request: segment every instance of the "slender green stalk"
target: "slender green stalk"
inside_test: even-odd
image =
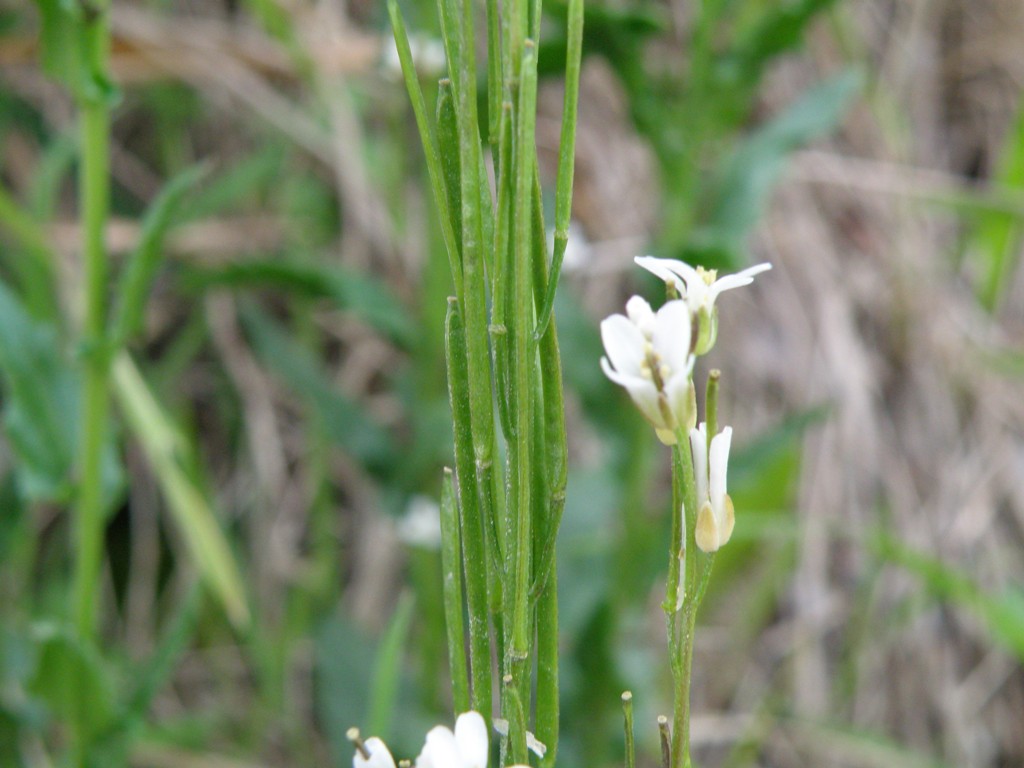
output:
[[[707,449],[710,456],[710,445],[712,438],[718,433],[718,420],[717,416],[718,410],[718,397],[721,373],[718,369],[712,369],[709,373],[706,389],[705,406],[705,418],[707,437]]]
[[[492,324],[493,356],[497,391],[496,395],[503,432],[506,436],[512,433],[511,410],[511,385],[509,379],[511,368],[507,314],[511,288],[509,277],[511,260],[510,251],[511,243],[512,202],[515,191],[512,158],[512,104],[506,101],[501,104],[501,120],[497,178],[497,209],[496,224],[493,235],[493,249],[495,256],[495,267],[492,271],[491,293],[492,299]]]
[[[634,724],[632,694],[629,690],[622,694],[622,701],[624,717],[625,747],[625,768],[635,768],[636,763],[635,756],[634,731]]]
[[[685,525],[680,523],[681,534],[685,537],[682,550],[687,553],[682,569],[682,594],[681,608],[672,611],[669,617],[669,651],[674,681],[674,714],[671,741],[671,768],[683,768],[690,765],[689,752],[690,691],[692,656],[696,615],[696,548],[694,532],[697,504],[692,453],[689,439],[683,429],[676,429],[677,442],[673,449],[673,512],[685,508],[685,515],[677,515],[685,520]],[[670,560],[670,580],[674,569],[678,580],[679,576],[678,565]],[[672,606],[680,606],[678,594]]]
[[[74,587],[75,625],[81,638],[94,638],[98,601],[99,576],[102,553],[104,515],[102,479],[102,457],[109,411],[109,361],[105,331],[107,303],[108,263],[104,237],[109,208],[109,106],[101,94],[82,99],[80,106],[80,161],[79,196],[83,226],[84,298],[85,315],[82,330],[82,345],[85,358],[85,367],[81,396],[82,405],[78,453],[79,483],[75,515],[77,556]],[[105,72],[109,32],[105,9],[94,8],[85,15],[86,37],[95,71]]]
[[[461,174],[462,264],[465,286],[463,303],[468,371],[468,394],[481,516],[494,531],[499,527],[495,516],[495,499],[498,494],[498,485],[494,465],[496,446],[493,409],[493,392],[488,345],[489,333],[484,262],[488,244],[485,240],[484,196],[480,171],[482,160],[476,97],[476,69],[474,49],[474,15],[472,2],[463,2],[460,23],[460,58],[458,72],[452,72],[456,95],[459,157]],[[485,561],[490,585],[495,586],[498,579],[495,569],[496,558]],[[482,714],[488,717],[491,707],[489,699]],[[490,683],[488,679],[487,690],[489,697]]]
[[[406,30],[396,0],[388,0],[387,6],[392,25],[403,76],[410,99],[424,151],[433,196],[439,212],[442,236],[446,247],[457,298],[463,296],[463,280],[458,243],[452,225],[452,219],[449,211],[440,151],[427,119],[425,102],[413,61]]]
[[[515,659],[523,658],[529,649],[529,618],[530,556],[532,551],[531,461],[530,429],[532,422],[533,391],[531,374],[535,363],[532,344],[533,320],[533,258],[531,220],[533,187],[532,182],[534,135],[534,114],[536,94],[536,59],[534,46],[529,41],[523,53],[517,115],[515,217],[515,261],[513,273],[515,302],[513,336],[516,408],[512,449],[515,462],[515,472],[512,482],[516,490],[517,520],[512,644],[511,653]]]
[[[84,365],[81,393],[81,415],[78,438],[78,484],[74,514],[75,566],[73,589],[73,611],[75,628],[81,641],[88,645],[95,641],[105,518],[102,470],[102,460],[109,414],[109,354],[106,348],[106,319],[108,265],[104,237],[109,208],[109,106],[103,93],[90,91],[79,96],[80,145],[79,200],[83,232],[84,315],[81,337]],[[105,74],[109,41],[107,8],[96,6],[82,9],[83,34],[90,72]],[[83,765],[87,763],[88,711],[91,704],[86,698],[85,687],[75,681],[75,689],[79,691],[72,743],[74,765]]]
[[[456,714],[467,711],[470,707],[468,674],[465,647],[465,630],[463,616],[463,577],[461,563],[461,539],[458,510],[451,470],[445,467],[442,484],[441,507],[443,589],[445,618],[448,642],[449,662],[452,680],[453,702]]]
[[[469,620],[470,658],[472,688],[471,707],[489,719],[491,704],[491,658],[488,619],[487,559],[483,518],[476,486],[479,479],[476,470],[469,399],[466,395],[469,385],[464,324],[455,299],[450,299],[446,324],[446,350],[450,399],[454,423],[456,467],[459,482],[462,546]]]
[[[671,736],[668,719],[663,715],[657,717],[657,722],[659,730],[662,764],[662,768],[670,768],[671,758]]]
[[[584,13],[584,0],[570,0],[568,7],[566,71],[565,92],[559,149],[556,196],[554,243],[550,277],[538,323],[537,336],[543,335],[550,319],[562,263],[567,245],[570,220],[574,173],[575,142],[578,108],[578,94],[582,52],[582,40]]]
[[[554,559],[557,536],[565,503],[565,492],[567,480],[567,443],[563,387],[558,339],[552,324],[540,336],[538,354],[542,393],[542,409],[543,451],[537,454],[543,456],[547,483],[546,504],[546,517],[537,535],[539,541],[537,565],[535,569],[536,579],[532,594],[537,595],[543,590]],[[535,181],[536,215],[539,219],[539,226],[535,224],[535,297],[538,313],[548,280],[554,277],[546,273],[546,245],[541,208],[539,182]]]
[[[502,76],[501,23],[500,10],[498,0],[487,0],[486,8],[487,20],[488,50],[488,75],[487,84],[489,129],[488,130],[488,141],[493,146],[501,141],[501,133],[502,106],[504,99]]]
[[[541,761],[541,768],[554,768],[557,756],[559,728],[558,622],[557,581],[556,566],[552,561],[544,592],[540,596],[537,606],[537,674],[535,732],[538,739],[547,746],[547,750]]]
[[[460,157],[458,149],[458,130],[453,83],[449,78],[439,80],[436,110],[437,140],[440,153],[440,162],[444,183],[444,192],[447,197],[447,210],[457,250],[461,248],[462,236],[461,201],[461,176]],[[461,262],[461,254],[457,251],[456,258]]]

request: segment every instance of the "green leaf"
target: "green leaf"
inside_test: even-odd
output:
[[[859,768],[953,768],[950,764],[892,740],[884,734],[854,728],[846,724],[819,722],[804,719],[783,720],[781,729],[791,734],[799,742],[805,743],[827,764],[836,764]]]
[[[281,148],[273,145],[244,158],[234,165],[218,173],[189,198],[180,217],[185,220],[195,220],[241,207],[241,203],[253,197],[255,193],[272,188],[280,181],[284,157]]]
[[[112,332],[116,345],[120,346],[138,332],[142,322],[146,299],[154,276],[162,255],[165,236],[174,222],[174,218],[184,197],[208,172],[210,166],[201,164],[185,170],[167,184],[150,206],[142,222],[139,242],[120,281]]]
[[[51,624],[41,624],[34,628],[37,659],[36,667],[27,685],[28,690],[43,701],[54,718],[59,721],[81,723],[88,741],[94,739],[109,722],[113,711],[113,693],[108,673],[103,666],[98,652],[94,647],[85,645],[72,633],[61,627]]]
[[[79,393],[78,375],[59,347],[57,333],[51,325],[33,320],[14,294],[0,283],[0,374],[5,392],[3,423],[9,441],[18,460],[16,469],[20,490],[28,500],[66,502],[72,497],[71,475],[77,444]],[[111,439],[104,450],[104,494],[107,509],[123,484],[121,471]]]
[[[989,594],[969,575],[951,564],[911,549],[887,534],[880,533],[874,543],[875,551],[884,559],[902,566],[922,579],[933,596],[951,602],[975,614],[986,624],[994,641],[1024,661],[1024,590],[1012,587],[999,594]]]
[[[385,633],[379,644],[373,668],[373,679],[370,689],[370,698],[368,720],[368,727],[371,733],[388,733],[394,714],[402,665],[403,651],[409,631],[413,614],[414,601],[410,593],[405,593],[401,597]]]
[[[40,36],[43,68],[48,75],[67,87],[76,98],[84,100],[105,100],[109,102],[116,100],[117,90],[103,72],[99,71],[89,56],[89,26],[101,22],[98,14],[89,15],[83,3],[66,0],[35,0],[40,12],[41,24]]]
[[[863,78],[858,71],[850,70],[813,88],[776,118],[752,134],[725,162],[720,175],[709,221],[695,232],[693,247],[698,253],[695,260],[705,263],[720,263],[733,267],[743,262],[742,255],[746,239],[766,208],[769,197],[783,170],[785,161],[793,151],[810,141],[825,134],[836,126],[854,96],[861,90]]]
[[[983,306],[990,311],[995,311],[1005,291],[1009,279],[1018,260],[1024,228],[1020,214],[991,210],[982,214],[966,245],[965,252],[977,262],[982,274],[978,289],[980,299]],[[1009,131],[993,181],[1006,192],[1018,192],[1024,188],[1024,101],[1021,101],[1015,121]]]
[[[242,309],[241,318],[257,355],[269,369],[276,373],[289,388],[307,399],[316,416],[315,422],[325,435],[379,476],[385,476],[396,471],[398,463],[398,455],[388,432],[371,418],[362,406],[338,392],[313,355],[288,334],[280,325],[251,305]]]
[[[195,563],[204,580],[224,606],[229,618],[237,628],[244,629],[249,623],[249,612],[243,580],[230,547],[208,499],[187,472],[189,446],[156,400],[127,354],[122,354],[112,364],[112,376],[116,395],[127,424],[145,452],[146,458],[167,500],[168,506]]]
[[[376,278],[338,267],[324,268],[316,265],[292,263],[278,260],[254,260],[230,264],[223,267],[190,269],[184,273],[183,281],[186,289],[203,290],[218,288],[274,288],[332,301],[337,307],[351,312],[393,341],[406,347],[411,347],[416,336],[416,328],[405,308],[385,284]]]
[[[817,14],[834,4],[836,0],[801,0],[770,5],[768,10],[738,43],[732,57],[739,72],[738,81],[746,83],[758,82],[766,65],[780,55],[797,47],[803,39],[804,31]]]
[[[379,640],[355,625],[339,611],[322,623],[314,634],[316,711],[328,740],[340,764],[351,761],[352,746],[345,734],[351,726],[369,726],[367,719],[374,694],[376,663],[380,659]],[[432,724],[425,721],[422,704],[416,699],[415,682],[402,671],[394,707],[393,729],[387,732],[368,732],[363,735],[383,737],[396,754],[412,754],[423,745],[423,734]]]

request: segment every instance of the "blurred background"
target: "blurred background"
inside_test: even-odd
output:
[[[751,288],[722,295],[718,344],[706,363],[723,371],[722,421],[735,429],[729,482],[738,517],[733,541],[720,553],[696,641],[694,747],[700,766],[1005,767],[1024,765],[1024,205],[1024,5],[1018,0],[617,0],[587,2],[573,228],[556,311],[565,369],[572,469],[560,545],[563,738],[558,762],[568,768],[622,764],[621,691],[633,690],[642,764],[658,764],[656,717],[670,708],[660,596],[669,526],[669,459],[623,393],[600,374],[598,322],[635,292],[660,301],[661,287],[631,261],[648,252],[730,271],[765,260],[775,267]],[[108,765],[228,768],[349,764],[348,726],[387,738],[397,756],[415,758],[429,725],[451,721],[436,518],[442,466],[452,463],[442,329],[450,280],[408,100],[397,69],[384,4],[362,0],[144,0],[113,3],[112,219],[106,236],[115,266],[146,237],[145,215],[167,183],[202,162],[203,178],[182,196],[161,245],[164,258],[131,351],[147,395],[123,382],[115,397],[107,473],[112,512],[106,531],[99,650],[77,647],[66,629],[70,580],[80,273],[74,101],[43,65],[66,45],[45,22],[59,2],[44,0],[0,9],[0,714],[0,765],[58,765],[76,689],[89,689]],[[553,183],[560,121],[565,4],[546,2],[538,134],[545,184]],[[405,0],[428,101],[443,68],[433,3]],[[26,267],[41,252],[53,257],[52,287]],[[173,443],[174,461],[160,460],[147,438]],[[186,487],[193,505],[167,501]]]

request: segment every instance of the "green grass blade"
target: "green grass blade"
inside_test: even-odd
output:
[[[982,215],[966,250],[980,262],[981,275],[978,291],[982,305],[990,311],[994,311],[1006,289],[1008,280],[1017,259],[1024,230],[1021,216],[992,211]],[[1007,192],[1019,192],[1024,186],[1024,100],[1021,101],[1018,113],[1005,142],[994,181]]]
[[[449,75],[452,80],[457,80],[457,73],[461,70],[463,43],[461,23],[461,5],[460,0],[437,0],[437,7]],[[457,83],[455,87],[456,93],[458,89]],[[467,3],[473,0],[466,0]]]
[[[1000,595],[987,594],[976,581],[950,564],[908,548],[893,538],[881,533],[875,543],[876,550],[885,559],[898,564],[920,577],[935,597],[950,601],[978,615],[988,626],[992,639],[1024,661],[1024,592],[1019,589],[1010,589]]]
[[[814,87],[770,122],[756,131],[725,161],[715,195],[710,220],[693,235],[699,249],[715,253],[732,267],[740,265],[747,236],[759,219],[791,153],[802,145],[832,129],[844,114],[852,99],[862,89],[863,77],[858,70],[849,70]]]
[[[425,101],[419,83],[413,61],[405,26],[395,0],[388,0],[387,8],[391,21],[403,76],[412,105],[426,160],[428,172],[435,202],[438,208],[441,224],[442,236],[448,253],[450,266],[457,296],[463,296],[463,278],[456,237],[451,224],[451,213],[448,209],[448,202],[440,153],[427,119]]]
[[[538,322],[537,337],[544,334],[551,316],[562,263],[567,245],[574,177],[575,144],[578,110],[578,95],[581,64],[584,9],[584,0],[568,0],[566,78],[557,175],[554,245],[546,295]]]
[[[290,291],[303,296],[326,299],[338,308],[350,312],[395,343],[409,349],[416,343],[418,330],[408,311],[386,283],[372,276],[336,265],[328,267],[303,260],[286,261],[279,258],[260,258],[213,267],[187,267],[182,272],[182,282],[185,290],[202,291],[225,288],[234,289],[266,289]]]
[[[180,459],[186,448],[186,443],[150,391],[131,359],[124,353],[114,360],[112,367],[114,392],[130,430],[138,441],[167,500],[170,511],[204,580],[223,605],[230,620],[237,629],[244,629],[249,625],[250,615],[242,578],[229,544],[206,497],[185,471]]]
[[[120,280],[111,334],[115,347],[125,343],[138,332],[142,324],[146,298],[163,254],[163,243],[185,196],[209,171],[209,165],[201,164],[185,170],[168,183],[155,199],[143,219],[139,242]]]
[[[374,664],[374,672],[370,689],[370,697],[368,719],[368,729],[371,734],[388,734],[395,707],[402,664],[402,653],[413,615],[414,600],[411,593],[404,593],[400,598],[397,606],[380,644]]]

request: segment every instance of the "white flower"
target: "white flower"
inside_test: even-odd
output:
[[[425,745],[416,760],[416,768],[485,768],[488,762],[488,730],[483,718],[479,713],[472,711],[459,715],[456,721],[454,732],[445,726],[436,726],[427,733]]]
[[[442,41],[425,35],[418,35],[414,33],[409,39],[410,50],[415,68],[423,75],[434,77],[443,75],[446,67],[446,55]],[[381,66],[384,74],[390,78],[397,79],[402,79],[402,70],[396,42],[391,35],[387,35],[388,40],[383,43],[381,54]]]
[[[771,263],[762,263],[745,269],[737,273],[717,278],[717,271],[692,266],[682,261],[645,256],[636,256],[635,262],[674,287],[687,304],[698,328],[698,340],[695,346],[695,354],[704,354],[713,346],[717,332],[717,317],[715,313],[715,301],[721,292],[751,284],[755,275],[771,269]]]
[[[607,356],[601,359],[602,370],[611,380],[624,387],[648,421],[655,427],[658,437],[668,446],[676,443],[675,433],[677,429],[688,429],[694,425],[696,411],[695,396],[691,376],[695,358],[691,353],[692,340],[690,311],[684,301],[669,301],[655,313],[643,298],[634,295],[626,304],[627,315],[614,314],[601,322],[601,336]]]
[[[421,495],[414,495],[410,499],[404,515],[396,522],[396,531],[400,540],[410,546],[433,550],[440,550],[442,539],[440,517],[440,507],[438,503],[429,497]]]
[[[353,756],[353,768],[395,768],[395,762],[388,748],[382,740],[376,737],[372,737],[358,742],[359,746]],[[364,752],[370,756],[365,757]],[[355,738],[358,739],[358,733]]]
[[[696,523],[695,536],[698,547],[706,553],[715,552],[730,539],[735,522],[733,502],[727,493],[727,468],[732,432],[728,426],[712,438],[709,457],[706,423],[702,422],[698,428],[689,430],[696,484],[698,513]]]

